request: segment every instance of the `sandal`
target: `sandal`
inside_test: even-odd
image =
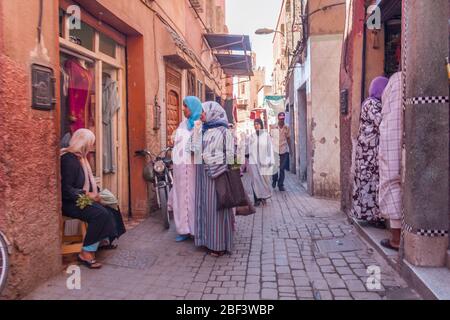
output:
[[[215,257],[219,257],[224,255],[226,253],[223,251],[212,251],[212,250],[208,253],[212,256]]]
[[[400,249],[397,247],[392,246],[391,241],[390,243],[390,239],[384,239],[380,241],[380,243],[383,247],[388,248],[392,250],[398,251]]]
[[[191,237],[188,235],[177,235],[175,239],[176,242],[182,242],[187,240]]]
[[[105,250],[114,250],[118,248],[118,245],[116,244],[109,244],[105,245],[99,246],[98,251]]]
[[[98,263],[95,259],[89,260],[85,260],[80,257],[80,255],[78,255],[77,258],[79,262],[83,264],[90,269],[100,269],[102,266],[102,264]]]

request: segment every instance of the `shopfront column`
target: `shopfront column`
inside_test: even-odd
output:
[[[419,1],[415,0],[403,0],[403,59],[405,114],[404,125],[405,133],[404,212],[404,256],[409,263],[418,266],[444,266],[448,247],[449,209],[449,108],[448,100],[449,91],[445,60],[448,54],[448,0]]]

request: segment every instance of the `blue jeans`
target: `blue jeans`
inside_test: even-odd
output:
[[[280,169],[279,167],[280,172],[273,175],[272,177],[273,185],[279,184],[278,185],[278,187],[284,187],[285,172],[284,171],[288,169],[289,159],[289,153],[287,152],[283,154],[278,155],[280,156]]]

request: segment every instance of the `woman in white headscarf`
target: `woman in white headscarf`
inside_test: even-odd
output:
[[[255,206],[259,206],[261,203],[265,206],[266,200],[271,197],[270,179],[275,172],[275,162],[271,138],[267,131],[264,128],[262,120],[258,118],[254,120],[255,133],[250,136],[249,138],[246,155],[248,162],[247,168],[251,179],[251,183],[253,191]]]
[[[82,252],[78,256],[78,260],[90,268],[97,269],[102,265],[95,260],[95,252],[102,246],[109,248],[116,248],[111,243],[126,231],[121,217],[118,211],[100,204],[101,199],[97,185],[87,158],[88,154],[94,150],[95,136],[89,129],[78,129],[73,135],[67,148],[61,149],[61,169],[62,201],[62,209],[63,215],[83,221],[87,222],[88,226],[86,236],[84,240]],[[82,208],[76,204],[80,196],[87,196],[92,202],[92,204]]]
[[[203,133],[201,141],[201,152],[202,162],[197,166],[196,183],[196,208],[195,241],[195,246],[203,246],[207,248],[212,256],[219,256],[232,251],[234,231],[234,213],[232,209],[217,210],[217,203],[215,179],[227,170],[227,163],[233,163],[234,159],[234,142],[232,134],[228,129],[228,119],[225,110],[216,102],[211,101],[203,103],[203,108],[204,114],[202,115],[203,127]]]

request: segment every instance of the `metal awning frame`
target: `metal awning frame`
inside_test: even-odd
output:
[[[230,66],[241,64],[245,62],[246,66],[246,70],[252,71],[250,70],[250,66],[247,57],[250,56],[246,53],[248,52],[247,47],[245,44],[245,35],[241,35],[241,40],[229,43],[215,47],[211,47],[209,42],[208,41],[205,36],[205,38],[206,42],[209,48],[207,49],[202,50],[202,53],[206,51],[213,51],[213,55],[216,59],[218,65],[214,67],[215,69],[219,68],[223,69]],[[243,56],[244,60],[238,62],[234,62],[229,64],[221,65],[217,57],[217,51],[221,51],[219,50],[234,51],[242,51],[244,52]],[[237,44],[242,44],[242,46],[243,50],[238,50],[226,49],[226,48]],[[221,80],[226,79],[234,76],[225,75],[225,77],[221,77]]]

